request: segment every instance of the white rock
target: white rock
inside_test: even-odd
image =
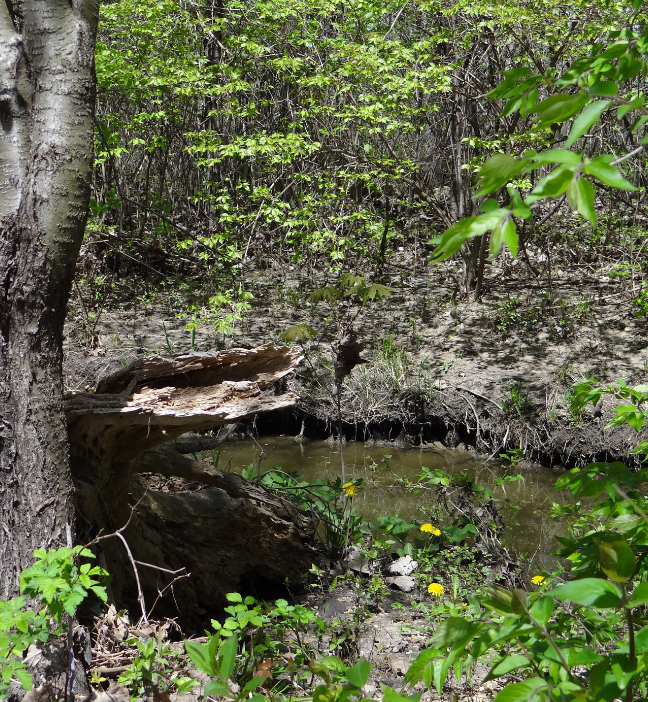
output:
[[[418,568],[418,561],[413,560],[411,556],[407,555],[396,560],[389,565],[388,569],[390,573],[398,575],[408,575],[413,572]]]
[[[385,581],[388,586],[397,588],[404,592],[411,592],[416,586],[416,581],[413,577],[407,576],[398,576],[394,577],[389,577],[385,578]]]

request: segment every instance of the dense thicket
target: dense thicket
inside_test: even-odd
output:
[[[218,274],[251,257],[346,269],[359,259],[379,267],[394,246],[413,245],[415,256],[425,255],[424,244],[455,221],[476,211],[470,190],[475,173],[486,158],[499,151],[516,154],[561,143],[569,131],[553,124],[540,129],[517,111],[503,114],[504,101],[485,96],[502,80],[501,72],[522,66],[550,76],[561,73],[627,12],[619,4],[597,0],[565,5],[550,0],[491,3],[419,1],[264,0],[196,3],[172,0],[121,1],[104,5],[96,63],[99,78],[95,224],[104,235],[105,257],[114,272],[127,270],[137,258],[142,274],[155,275],[170,262],[175,270],[198,258]],[[581,141],[584,151],[626,153],[634,146],[630,120],[608,120]],[[478,266],[480,238],[462,249],[467,287],[473,286]],[[610,198],[627,199],[627,194],[605,194],[596,203],[602,213],[610,210]],[[643,184],[643,162],[632,162],[634,183]],[[533,185],[528,176],[515,181],[522,191]]]

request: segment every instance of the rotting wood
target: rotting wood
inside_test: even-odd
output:
[[[239,476],[224,473],[180,455],[172,440],[183,434],[234,423],[263,412],[290,407],[298,400],[296,394],[271,387],[294,369],[302,359],[300,349],[267,345],[252,349],[234,349],[213,353],[189,353],[144,359],[98,383],[96,393],[69,393],[64,400],[71,450],[71,465],[77,491],[77,507],[90,537],[102,530],[109,533],[125,523],[136,500],[142,499],[125,534],[136,559],[171,571],[188,564],[197,586],[184,582],[181,586],[185,615],[195,619],[208,605],[216,606],[225,594],[219,588],[236,587],[237,579],[283,578],[309,566],[314,555],[306,544],[313,532],[305,517],[288,501]],[[141,472],[182,477],[207,486],[197,493],[182,492],[171,495],[146,489]],[[118,543],[101,542],[108,569],[121,590],[113,595],[126,597],[128,574],[123,565]],[[155,570],[141,573],[144,589],[154,595],[165,587],[164,577]]]

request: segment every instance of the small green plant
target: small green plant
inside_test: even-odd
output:
[[[199,311],[195,306],[189,309],[193,309],[191,316],[190,321],[186,324],[185,329],[190,332],[190,346],[191,352],[195,350],[196,331],[197,331],[201,323],[201,317]]]
[[[166,327],[166,324],[163,320],[163,330],[165,338],[166,349],[169,354],[173,354],[174,352],[173,344],[170,338]]]
[[[522,449],[516,448],[518,449],[511,449],[503,453],[498,454],[500,458],[508,463],[513,467],[517,466],[518,463],[524,459],[524,453]]]
[[[641,291],[637,297],[633,298],[632,302],[633,314],[636,317],[645,317],[648,313],[648,287],[643,287]]]
[[[121,673],[118,679],[120,683],[129,687],[131,691],[131,700],[135,700],[156,691],[166,690],[168,686],[167,678],[169,677],[170,667],[167,659],[170,654],[170,645],[154,638],[150,638],[144,643],[134,636],[126,640],[129,645],[137,648],[139,652],[129,666],[127,670]]]
[[[21,596],[8,601],[0,601],[0,698],[5,697],[11,682],[14,678],[27,690],[32,689],[32,681],[23,659],[24,653],[31,644],[39,642],[45,643],[53,636],[59,636],[67,631],[69,619],[74,616],[80,603],[92,592],[103,601],[107,601],[104,584],[108,577],[107,572],[100,567],[86,563],[79,565],[80,558],[96,558],[91,551],[81,546],[73,548],[64,547],[48,551],[40,549],[33,552],[37,562],[21,573],[20,582]],[[28,597],[41,605],[35,610],[24,607]]]
[[[530,406],[530,401],[527,394],[523,391],[521,381],[515,381],[507,387],[502,381],[502,385],[508,393],[508,398],[503,402],[502,407],[506,415],[511,415],[514,411],[521,419]]]
[[[512,327],[518,324],[521,318],[520,308],[522,303],[519,298],[511,298],[496,306],[495,328],[501,332],[506,332]]]
[[[321,480],[311,483],[300,481],[297,474],[291,474],[281,471],[279,467],[260,473],[258,469],[251,464],[243,473],[243,477],[250,479],[261,477],[262,484],[269,489],[280,489],[282,493],[301,507],[310,511],[318,524],[317,533],[330,558],[339,558],[350,543],[354,543],[367,534],[367,529],[363,521],[353,508],[353,498],[362,485],[363,478],[343,483],[339,476],[334,482]]]

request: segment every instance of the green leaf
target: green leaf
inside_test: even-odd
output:
[[[243,689],[242,694],[247,696],[247,694],[251,692],[262,684],[266,679],[265,677],[257,677],[249,680],[246,684]]]
[[[598,157],[583,166],[581,172],[595,177],[604,183],[610,186],[618,189],[636,191],[638,189],[625,179],[618,169]]]
[[[568,94],[560,94],[552,96],[544,100],[533,108],[532,113],[538,114],[539,126],[548,126],[554,123],[560,123],[566,121],[582,109],[589,100],[588,94],[584,92],[580,92],[574,95]]]
[[[104,602],[108,601],[107,600],[107,595],[106,588],[101,586],[90,586],[90,590],[95,593],[96,596]]]
[[[589,88],[589,93],[592,95],[598,95],[606,97],[613,97],[617,95],[618,91],[618,86],[614,81],[598,80]]]
[[[230,678],[234,669],[238,647],[238,637],[234,635],[224,640],[219,649],[219,666],[222,677],[226,678]]]
[[[648,582],[641,582],[634,591],[631,596],[629,602],[630,607],[636,607],[648,603]]]
[[[14,672],[18,682],[22,685],[23,689],[28,690],[32,690],[33,686],[32,678],[28,671],[24,668],[17,668]]]
[[[622,532],[628,532],[634,529],[643,522],[642,518],[632,513],[625,513],[627,514],[622,514],[609,522],[608,525],[611,529],[616,529]]]
[[[189,640],[185,640],[185,649],[190,658],[199,671],[211,676],[216,676],[218,673],[218,669],[207,645]]]
[[[612,103],[610,100],[598,100],[587,105],[580,115],[574,121],[568,138],[565,144],[567,148],[571,147],[577,139],[584,135],[596,121],[600,118],[602,114]]]
[[[428,688],[432,687],[433,683],[434,661],[446,656],[436,649],[423,649],[411,664],[404,678],[404,684],[413,685],[422,680],[424,681]]]
[[[552,597],[547,596],[543,596],[535,602],[529,611],[529,614],[537,621],[544,625],[548,623],[554,608],[554,601]]]
[[[345,677],[351,684],[358,688],[362,688],[367,682],[371,670],[371,666],[369,662],[363,658],[360,658],[354,665],[346,670]]]
[[[493,231],[490,238],[489,251],[489,259],[490,261],[494,260],[499,253],[501,249],[502,243],[502,228],[499,224]]]
[[[491,193],[503,186],[516,175],[520,173],[528,163],[528,159],[517,159],[507,154],[496,153],[484,163],[479,172],[479,186],[474,197],[481,197]]]
[[[530,73],[530,69],[527,67],[519,67],[513,69],[499,71],[501,72],[499,73],[507,78],[517,78],[525,76]]]
[[[552,149],[538,154],[532,157],[534,167],[537,165],[544,165],[552,163],[566,164],[573,165],[577,165],[581,163],[581,155],[565,149]]]
[[[576,178],[571,181],[567,190],[567,195],[570,206],[590,222],[595,229],[596,226],[596,213],[594,209],[594,204],[595,192],[593,187],[586,178]]]
[[[528,599],[526,591],[519,588],[517,588],[512,591],[511,605],[513,613],[518,614],[522,614],[528,612]]]
[[[229,602],[236,603],[242,603],[243,601],[242,596],[238,593],[228,593],[226,594],[226,598]]]
[[[340,292],[335,288],[331,286],[315,290],[305,299],[309,302],[317,303],[321,301],[329,302],[334,302],[340,299]]]
[[[204,692],[204,697],[215,696],[223,696],[229,698],[234,698],[234,696],[226,685],[216,680],[212,680],[205,685]]]
[[[598,546],[601,557],[601,565],[602,569],[609,578],[615,582],[626,582],[631,578],[635,571],[636,567],[636,559],[630,546],[624,538],[606,538],[600,537],[592,539]]]
[[[532,702],[535,696],[538,691],[547,688],[547,682],[541,678],[536,677],[527,679],[527,680],[509,685],[499,692],[494,702]]]
[[[573,171],[567,166],[561,165],[545,177],[539,181],[524,202],[529,205],[538,200],[551,197],[557,197],[563,194],[567,189],[574,175]]]
[[[516,231],[516,225],[513,219],[506,220],[501,229],[503,243],[510,249],[513,258],[517,258],[519,240]]]
[[[635,633],[635,651],[637,655],[648,653],[648,626],[644,626],[642,629]]]
[[[604,660],[603,656],[598,654],[590,648],[583,648],[579,649],[575,648],[569,648],[567,661],[570,668],[579,665],[592,665]]]
[[[558,587],[550,593],[560,601],[567,601],[579,605],[603,608],[616,607],[621,603],[622,597],[618,588],[612,582],[598,578],[583,578],[583,579],[572,581]]]
[[[479,599],[481,604],[500,613],[507,614],[512,614],[512,609],[511,603],[512,601],[512,594],[503,588],[496,586],[491,586],[486,589],[487,596]]]
[[[531,665],[527,657],[522,655],[510,655],[507,656],[492,667],[485,679],[486,680],[490,680],[500,676],[505,675],[513,671],[524,667],[528,667]]]
[[[622,105],[618,107],[617,114],[617,118],[620,120],[624,116],[630,111],[634,109],[638,109],[642,107],[646,98],[642,95],[633,100],[628,104]]]
[[[432,253],[431,258],[436,261],[440,261],[445,260],[451,256],[470,238],[482,235],[487,231],[495,228],[504,216],[508,215],[509,211],[505,209],[497,209],[481,215],[467,218],[459,221],[450,227],[441,237],[437,246]]]
[[[317,332],[313,328],[306,324],[300,324],[288,328],[281,334],[285,341],[291,342],[298,341],[303,342],[314,338],[317,336]]]
[[[363,301],[378,299],[391,296],[392,293],[390,288],[384,285],[376,283],[373,283],[363,292],[362,297]]]

